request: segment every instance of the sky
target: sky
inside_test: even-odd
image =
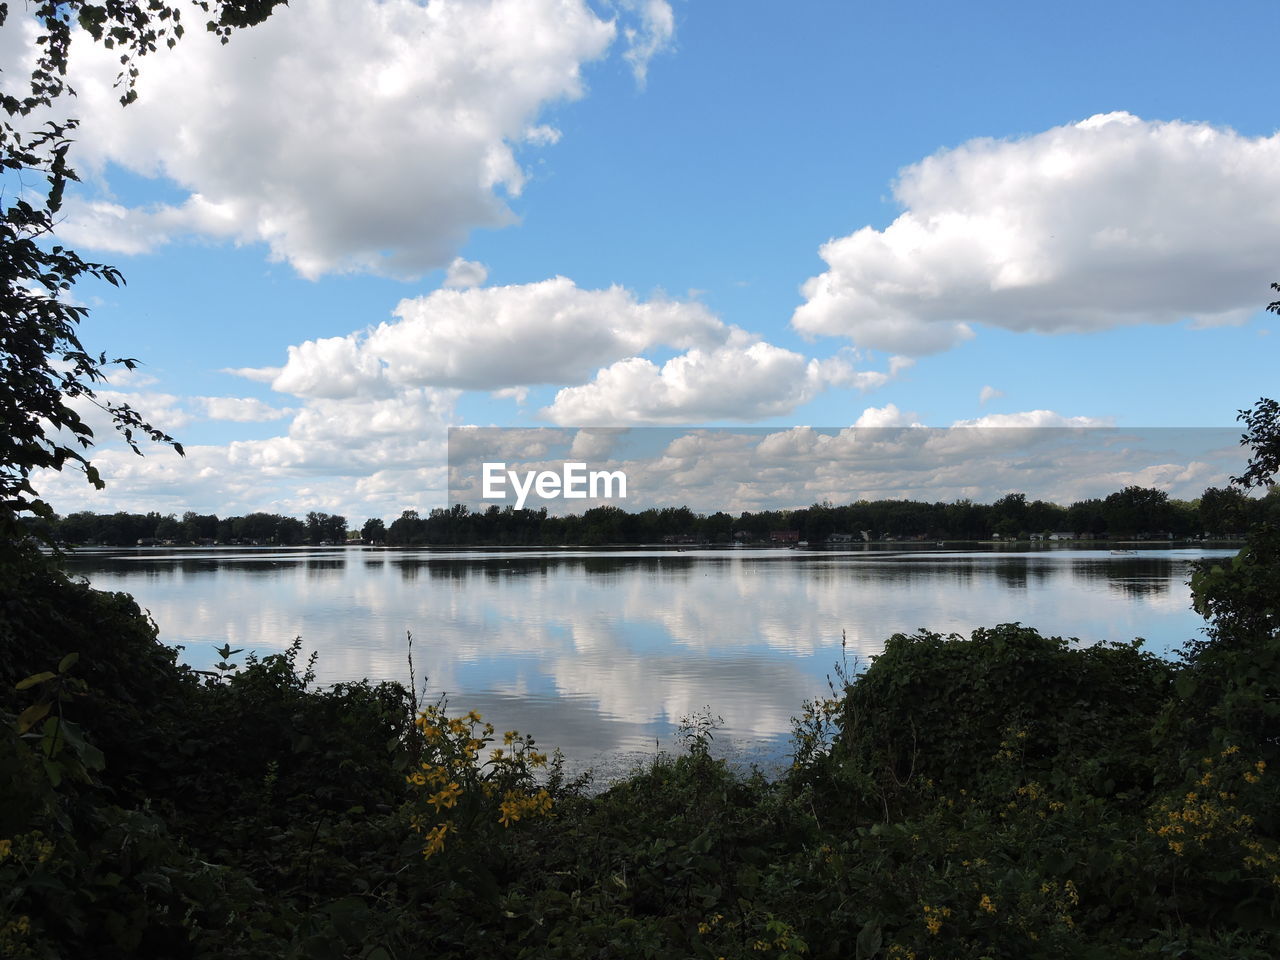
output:
[[[1280,15],[1274,3],[989,4],[655,0],[301,0],[222,47],[195,29],[174,49],[144,59],[135,104],[119,107],[113,54],[75,38],[68,112],[82,121],[71,159],[84,181],[67,200],[58,239],[123,270],[127,287],[81,285],[73,294],[92,311],[81,332],[89,348],[143,361],[137,372],[117,374],[101,396],[130,404],[185,444],[186,457],[157,446],[135,457],[93,410],[104,492],[72,472],[36,480],[57,511],[337,512],[353,523],[446,505],[448,427],[756,427],[794,438],[806,427],[1232,428],[1237,410],[1276,392],[1277,317],[1263,310],[1280,275],[1280,156],[1271,50]],[[1187,497],[1228,477],[1231,465],[1172,453],[1113,472]],[[1021,481],[976,462],[969,482],[940,485],[990,501]],[[14,16],[0,32],[3,62],[19,62],[35,32]],[[1094,468],[1067,458],[1031,497],[1069,490],[1067,474]],[[841,503],[864,491],[826,482],[821,491]],[[805,506],[803,483],[768,505]]]

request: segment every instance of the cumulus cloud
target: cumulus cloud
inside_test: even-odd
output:
[[[402,386],[429,386],[489,390],[541,384],[577,383],[587,379],[602,366],[662,344],[679,349],[720,343],[736,334],[701,304],[663,299],[640,301],[626,289],[584,290],[564,276],[529,284],[441,291],[401,301],[392,313],[397,318],[365,333],[306,342],[289,349],[288,360],[272,385],[278,390],[304,397],[333,397],[383,393]]]
[[[392,389],[383,376],[383,364],[377,356],[363,349],[358,333],[341,337],[323,338],[288,347],[288,360],[271,382],[273,389],[301,397],[318,398],[339,398],[366,395],[387,395]]]
[[[1035,410],[1008,414],[991,414],[980,418],[957,420],[951,426],[959,428],[1008,428],[1029,429],[1106,427],[1114,424],[1113,418],[1095,418],[1083,416],[1068,417],[1049,410]]]
[[[466,260],[458,256],[449,265],[442,285],[447,288],[461,289],[483,285],[488,275],[487,267],[482,263]]]
[[[990,385],[984,385],[981,389],[979,395],[979,404],[984,405],[991,400],[999,398],[1004,396],[1004,392]]]
[[[901,411],[893,402],[879,408],[873,407],[866,408],[854,422],[854,428],[870,428],[874,429],[904,427],[920,427],[924,426],[918,420],[918,413]]]
[[[1235,322],[1253,312],[1274,271],[1273,242],[1280,227],[1280,135],[1252,138],[1202,123],[1145,121],[1126,113],[1111,113],[1013,141],[979,139],[939,153],[903,170],[893,192],[905,211],[882,231],[869,226],[823,244],[819,253],[829,268],[803,285],[804,303],[793,313],[792,325],[803,333],[847,336],[859,346],[918,356],[947,349],[974,335],[972,324],[1046,333],[1098,330],[1123,325],[1172,322],[1187,318],[1202,324]]]
[[[714,349],[692,349],[659,365],[643,357],[630,357],[601,370],[589,384],[561,389],[543,415],[557,424],[658,424],[720,419],[745,421],[783,415],[808,401],[829,386],[845,386],[865,390],[880,386],[893,374],[855,370],[847,355],[819,360],[761,341],[746,343],[735,337],[732,341]]]
[[[203,410],[204,416],[210,419],[240,422],[261,422],[279,419],[288,416],[294,412],[291,408],[276,408],[256,398],[212,397],[200,397],[195,400]]]
[[[523,406],[526,402],[528,398],[529,388],[525,386],[515,387],[504,388],[493,391],[491,395],[496,399],[510,399],[515,401],[518,406]]]
[[[121,111],[113,84],[118,66],[113,52],[91,43],[76,44],[72,76],[83,121],[77,136],[78,163],[102,176],[112,162],[145,177],[170,179],[188,194],[182,203],[129,208],[108,197],[69,199],[60,233],[72,242],[123,252],[142,252],[186,233],[261,243],[308,278],[331,272],[360,271],[411,277],[449,263],[474,227],[499,227],[515,219],[506,201],[520,193],[527,179],[517,151],[555,143],[559,132],[536,121],[546,105],[583,96],[582,66],[605,56],[622,30],[628,46],[623,54],[640,77],[648,60],[671,41],[670,7],[662,0],[621,7],[613,20],[603,20],[582,0],[315,0],[278,9],[268,21],[222,45],[194,30],[174,50],[151,55],[138,81],[139,102]]]

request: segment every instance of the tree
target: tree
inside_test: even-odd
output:
[[[1210,487],[1205,490],[1200,499],[1198,512],[1202,530],[1210,535],[1225,536],[1237,535],[1247,527],[1249,515],[1250,500],[1242,491],[1235,487],[1225,488]]]
[[[1280,525],[1269,511],[1261,511],[1247,529],[1244,548],[1233,558],[1195,563],[1190,584],[1195,609],[1208,620],[1207,638],[1189,643],[1184,653],[1190,668],[1180,685],[1184,705],[1180,719],[1202,734],[1211,733],[1218,741],[1252,749],[1268,763],[1280,762],[1280,655]],[[1253,450],[1245,472],[1231,481],[1238,487],[1273,487],[1280,464],[1280,419],[1276,402],[1265,398],[1238,414],[1248,427],[1241,440]]]
[[[52,239],[67,184],[78,179],[68,160],[76,119],[39,119],[56,113],[74,93],[65,80],[73,37],[86,36],[118,52],[121,66],[117,82],[122,106],[136,100],[137,61],[163,44],[171,48],[183,34],[180,7],[156,0],[108,0],[104,4],[79,0],[39,0],[29,14],[40,27],[38,60],[26,84],[26,96],[0,93],[0,171],[23,189],[5,195],[0,224],[0,544],[24,545],[30,533],[22,518],[53,516],[31,482],[34,470],[78,467],[94,487],[104,486],[87,455],[94,435],[72,404],[81,399],[101,407],[135,453],[141,454],[140,437],[171,445],[181,455],[183,447],[128,406],[100,400],[95,389],[115,363],[133,369],[135,359],[89,355],[78,334],[88,309],[70,300],[72,287],[89,277],[119,286],[124,278],[113,266],[87,261]],[[205,27],[226,43],[234,29],[261,23],[282,0],[195,0],[195,5],[209,17]],[[21,16],[11,23],[8,3],[0,3],[0,29],[21,30]]]
[[[384,522],[381,518],[371,518],[366,520],[361,529],[361,538],[368,543],[379,543],[384,541],[386,537],[386,530]]]
[[[994,532],[1001,537],[1006,539],[1020,536],[1027,532],[1027,506],[1025,493],[1010,493],[997,500],[991,505],[990,516],[994,525]]]
[[[1103,511],[1109,535],[1152,535],[1158,533],[1168,533],[1172,530],[1174,518],[1167,493],[1157,489],[1131,485],[1107,496],[1103,503]]]
[[[1225,563],[1205,562],[1198,564],[1191,582],[1194,603],[1197,610],[1210,621],[1209,635],[1220,644],[1253,644],[1259,641],[1280,639],[1280,529],[1265,512],[1248,529],[1245,546],[1236,557]],[[1249,427],[1240,440],[1253,451],[1244,474],[1231,480],[1238,487],[1273,487],[1280,465],[1280,405],[1264,397],[1250,410],[1240,410],[1238,417]]]

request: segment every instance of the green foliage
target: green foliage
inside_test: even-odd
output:
[[[922,782],[947,790],[978,786],[994,775],[993,758],[1010,759],[1027,775],[1087,779],[1098,792],[1119,795],[1140,785],[1148,776],[1144,738],[1153,714],[1169,693],[1173,667],[1132,644],[1075,647],[1061,638],[1041,636],[1036,630],[1010,624],[974,631],[971,640],[924,631],[891,637],[869,669],[846,689],[834,758],[844,777],[860,776],[874,791],[875,807],[888,814]]]

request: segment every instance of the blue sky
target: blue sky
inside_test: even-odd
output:
[[[113,388],[187,444],[185,460],[157,448],[139,461],[103,433],[104,494],[71,475],[43,481],[58,510],[340,511],[354,520],[444,505],[445,431],[449,425],[892,426],[908,424],[1230,426],[1237,409],[1275,391],[1276,318],[1261,312],[1279,275],[1280,164],[1270,43],[1280,22],[1275,4],[1000,4],[509,0],[347,0],[295,4],[221,49],[196,36],[144,62],[139,103],[122,111],[111,98],[111,58],[80,38],[75,75],[83,188],[69,205],[62,236],[86,253],[121,266],[129,286],[76,292],[94,310],[83,332],[89,346],[145,360],[144,377],[121,378]],[[2,41],[11,58],[21,35],[12,20]]]

